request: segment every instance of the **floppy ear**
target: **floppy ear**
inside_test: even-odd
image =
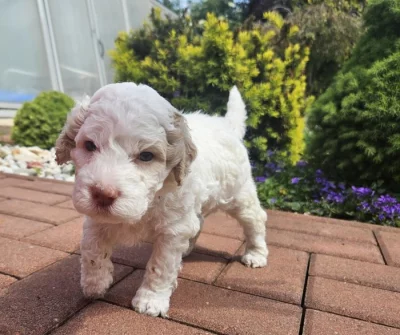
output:
[[[87,115],[88,106],[90,99],[89,97],[85,97],[85,98],[82,102],[77,104],[71,111],[67,118],[67,120],[56,142],[55,148],[56,150],[56,162],[60,165],[64,164],[71,160],[70,152],[75,146],[75,138],[80,128],[84,122]]]
[[[174,125],[175,129],[167,132],[167,138],[170,145],[168,157],[172,157],[169,162],[169,166],[173,166],[172,171],[178,186],[182,185],[182,181],[186,176],[189,172],[189,168],[191,163],[193,162],[197,155],[197,149],[192,140],[188,126],[185,117],[181,114],[177,112],[174,112]]]

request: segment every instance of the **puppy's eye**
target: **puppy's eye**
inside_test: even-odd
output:
[[[153,159],[154,155],[150,152],[142,152],[141,154],[140,152],[139,159],[142,161],[146,161],[144,162],[151,161]]]
[[[85,147],[87,151],[92,152],[96,150],[97,148],[95,144],[91,141],[86,141],[84,144]]]

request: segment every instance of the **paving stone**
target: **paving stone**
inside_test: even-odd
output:
[[[6,295],[0,297],[0,334],[44,334],[61,324],[69,317],[90,302],[82,296],[80,285],[80,264],[78,256],[73,255],[47,268],[11,285]],[[114,273],[115,281],[118,281],[133,270],[129,267],[116,265]]]
[[[334,224],[317,222],[318,221],[307,221],[307,217],[300,218],[274,218],[268,220],[268,227],[273,228],[299,232],[338,239],[348,240],[348,241],[369,243],[376,244],[376,242],[373,233],[370,229],[365,229],[349,226],[339,226]]]
[[[369,243],[358,243],[319,236],[270,228],[267,232],[267,240],[269,244],[316,253],[326,254],[359,260],[383,264],[384,262],[378,247]]]
[[[57,204],[56,206],[59,207],[75,210],[76,210],[73,204],[73,201],[72,200],[68,200],[68,201]]]
[[[128,334],[153,335],[153,334],[162,335],[205,335],[211,333],[174,322],[159,318],[154,318],[136,313],[132,310],[127,309],[101,302],[96,302],[81,311],[63,326],[51,334],[56,335],[91,335]]]
[[[400,293],[373,288],[319,277],[309,277],[305,303],[306,307],[319,310],[333,313],[395,327],[400,327]]]
[[[383,254],[388,265],[400,267],[400,235],[389,232],[384,231],[375,232]]]
[[[237,221],[232,218],[221,212],[216,212],[218,213],[213,214],[206,218],[203,227],[202,232],[215,235],[228,237],[237,239],[244,240],[244,236],[242,228]]]
[[[24,242],[17,241],[0,237],[0,270],[1,272],[22,278],[51,264],[69,255],[63,252],[29,244]]]
[[[341,258],[324,255],[312,255],[309,272],[310,275],[323,277],[372,287],[400,292],[400,268],[392,267],[384,265],[364,262]]]
[[[228,262],[226,259],[221,258],[203,254],[193,252],[183,260],[183,266],[180,272],[179,277],[193,280],[210,284],[214,282],[217,277],[221,272]]]
[[[280,334],[285,335],[298,334],[301,315],[301,308],[296,306],[275,301],[238,292],[223,289],[208,285],[180,279],[177,289],[172,296],[169,314],[170,318],[217,332],[225,334]]]
[[[51,228],[53,225],[46,223],[35,221],[30,220],[22,218],[16,217],[0,214],[0,235],[5,237],[17,239]]]
[[[71,196],[73,191],[74,185],[73,183],[65,183],[50,181],[37,180],[33,181],[27,180],[25,180],[18,183],[18,187],[22,187],[28,189],[57,194],[69,196]]]
[[[33,190],[16,187],[6,187],[1,189],[1,193],[2,197],[9,199],[15,199],[28,201],[46,204],[51,205],[62,202],[68,199],[66,196],[49,193],[41,192]]]
[[[242,241],[235,239],[219,236],[203,233],[201,233],[196,243],[194,250],[199,253],[202,253],[212,255],[229,259],[236,253],[243,243]]]
[[[24,180],[23,179],[15,178],[3,178],[1,179],[0,180],[0,189],[6,187],[11,186],[15,186],[20,184],[24,182]]]
[[[264,334],[267,329],[269,334],[284,335],[298,334],[300,325],[301,311],[300,307],[242,293],[216,287],[183,279],[178,279],[178,287],[172,295],[171,304],[169,315],[171,319],[225,334]],[[144,270],[136,270],[135,272],[113,287],[106,296],[106,300],[122,306],[130,308],[132,298],[139,287],[143,277]]]
[[[391,328],[386,326],[376,324],[350,318],[314,310],[306,310],[305,323],[303,330],[303,335],[378,335],[400,335],[400,329]]]
[[[306,252],[270,246],[269,249],[268,267],[255,269],[249,268],[243,265],[238,261],[231,263],[218,278],[216,282],[218,286],[275,299],[280,301],[292,303],[300,305],[302,299],[309,256]],[[240,253],[243,254],[243,247]]]
[[[152,252],[152,244],[145,242],[131,247],[125,246],[117,246],[114,250],[112,256],[112,260],[117,263],[128,265],[137,268],[145,269],[145,268],[150,257]]]
[[[1,274],[0,275],[0,290],[5,288],[13,283],[17,281],[17,279],[13,277]]]
[[[108,291],[105,296],[103,300],[114,303],[127,308],[131,308],[131,302],[136,292],[140,286],[142,282],[145,270],[138,270],[133,271],[134,272],[122,280]]]
[[[193,252],[183,260],[183,267],[180,274],[180,277],[208,283],[212,283],[220,273],[227,262],[225,259],[208,255],[205,255]],[[128,265],[140,269],[145,269],[152,252],[152,244],[145,242],[133,247],[119,246],[113,251],[112,260],[118,263]]]
[[[77,211],[61,208],[48,206],[48,205],[41,204],[18,200],[8,200],[0,202],[0,213],[21,217],[29,219],[36,220],[57,225],[70,221],[76,218],[82,216],[76,212]]]
[[[311,222],[326,223],[344,227],[354,227],[364,229],[368,229],[372,231],[388,231],[394,233],[400,233],[400,228],[379,225],[362,222],[353,221],[345,220],[323,217],[287,212],[278,211],[274,210],[268,210],[269,221],[281,219],[293,219],[299,222]]]
[[[80,247],[80,243],[82,236],[84,218],[79,218],[74,220],[32,235],[25,238],[24,241],[34,244],[39,245],[50,248],[72,253]]]

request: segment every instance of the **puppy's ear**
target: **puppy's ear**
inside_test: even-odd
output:
[[[71,111],[67,118],[67,120],[56,142],[55,148],[56,150],[56,162],[60,165],[64,164],[71,160],[70,152],[75,146],[75,138],[80,128],[84,122],[87,116],[88,107],[90,99],[89,97],[85,97],[83,101],[75,106]]]
[[[173,166],[172,172],[179,187],[181,185],[183,180],[189,172],[189,165],[193,162],[197,155],[197,149],[192,140],[188,126],[185,117],[181,114],[175,111],[174,116],[174,122],[175,130],[167,132],[168,141],[171,145],[170,149],[173,153],[167,156],[172,157],[169,163]]]

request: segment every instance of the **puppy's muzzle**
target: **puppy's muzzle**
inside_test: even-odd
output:
[[[91,187],[90,190],[93,202],[98,206],[104,208],[110,207],[120,195],[120,191],[110,186],[100,186],[96,185]]]

